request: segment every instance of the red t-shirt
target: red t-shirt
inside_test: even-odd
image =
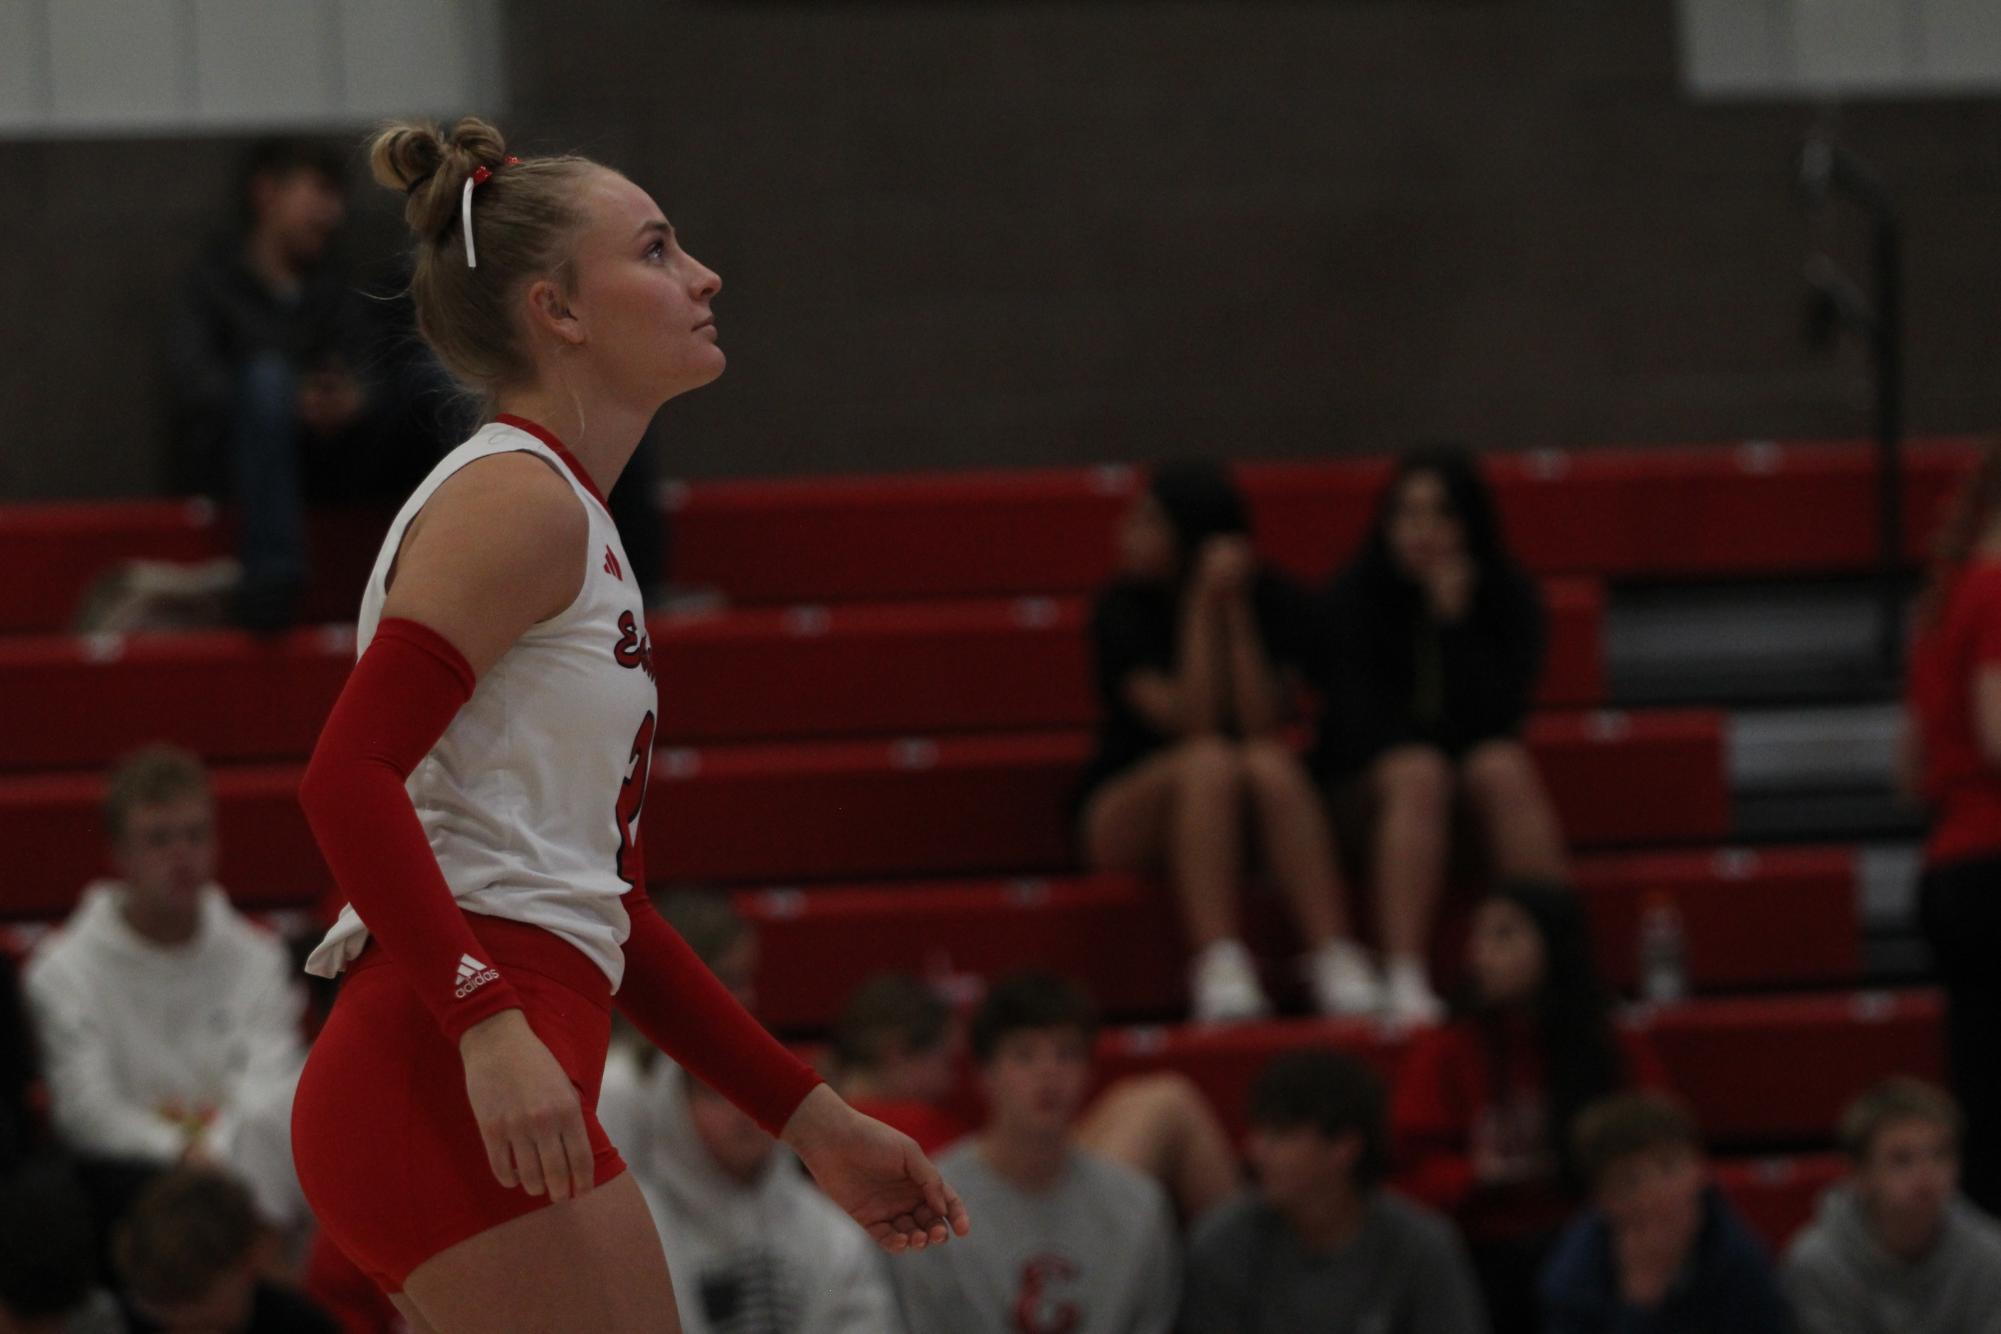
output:
[[[2001,771],[1981,754],[1974,707],[1975,678],[1983,667],[2001,666],[2001,561],[1978,560],[1953,575],[1938,622],[1919,633],[1912,648],[1907,698],[1920,745],[1922,792],[1935,814],[1925,856],[1931,865],[2001,854]]]
[[[1505,1025],[1507,1088],[1493,1086],[1493,1064],[1479,1025],[1463,1019],[1417,1037],[1399,1070],[1391,1110],[1391,1129],[1397,1164],[1395,1184],[1406,1193],[1454,1217],[1472,1241],[1509,1240],[1552,1232],[1569,1219],[1579,1202],[1563,1187],[1550,1146],[1545,1054],[1533,1024],[1523,1019]],[[1667,1075],[1650,1042],[1636,1030],[1616,1029],[1629,1088],[1666,1089]],[[1476,1146],[1483,1157],[1508,1164],[1514,1179],[1504,1186],[1480,1181],[1475,1165]]]

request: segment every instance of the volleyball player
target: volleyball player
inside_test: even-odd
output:
[[[412,287],[421,332],[449,370],[499,411],[438,466],[396,517],[363,597],[359,662],[326,724],[301,790],[302,805],[348,905],[307,967],[348,976],[299,1084],[293,1131],[301,1183],[324,1228],[390,1295],[418,1332],[678,1330],[666,1264],[643,1199],[593,1115],[614,1003],[654,1042],[792,1146],[829,1194],[890,1252],[940,1243],[967,1230],[966,1211],[913,1141],[851,1109],[743,1012],[648,904],[638,838],[658,707],[643,604],[603,500],[663,401],[713,380],[724,368],[711,306],[721,280],[686,253],[649,195],[618,173],[578,156],[514,160],[491,125],[466,119],[448,134],[414,123],[384,128],[371,146],[375,179],[403,191],[418,246]]]

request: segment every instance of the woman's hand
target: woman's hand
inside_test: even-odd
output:
[[[1475,567],[1465,556],[1459,555],[1441,562],[1425,574],[1424,585],[1431,610],[1439,621],[1450,623],[1462,619],[1470,608],[1476,577]]]
[[[593,1156],[578,1096],[565,1071],[530,1027],[520,1009],[499,1012],[468,1029],[459,1039],[469,1099],[496,1178],[504,1186],[559,1200],[588,1194],[594,1183]]]
[[[814,1088],[785,1126],[782,1138],[799,1156],[823,1190],[885,1250],[893,1254],[946,1243],[952,1235],[965,1236],[971,1228],[965,1207],[912,1138],[852,1109],[824,1083]]]
[[[1219,601],[1242,593],[1248,589],[1255,569],[1255,556],[1249,540],[1241,537],[1223,536],[1209,539],[1201,548],[1197,572],[1198,587],[1210,599]]]

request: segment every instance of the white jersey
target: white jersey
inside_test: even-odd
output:
[[[365,652],[381,619],[388,574],[408,525],[446,479],[477,459],[508,452],[532,453],[548,462],[574,489],[590,521],[582,588],[571,606],[522,635],[492,667],[405,784],[444,877],[462,910],[539,926],[569,942],[599,965],[616,991],[622,978],[629,923],[621,899],[642,873],[635,852],[654,739],[657,696],[642,599],[606,504],[565,449],[530,423],[505,418],[485,427],[443,459],[404,505],[385,539],[363,598],[356,652]],[[368,929],[350,903],[306,963],[310,973],[333,977],[362,951]]]

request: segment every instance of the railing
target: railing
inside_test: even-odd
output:
[[[1826,210],[1839,200],[1858,207],[1867,215],[1871,229],[1871,283],[1867,292],[1847,276],[1833,257],[1821,249],[1811,253],[1804,272],[1809,286],[1807,337],[1815,346],[1831,346],[1844,330],[1865,342],[1873,363],[1876,395],[1875,432],[1878,445],[1880,661],[1890,680],[1901,675],[1904,642],[1903,405],[1901,224],[1887,186],[1866,163],[1822,133],[1808,140],[1800,155],[1798,179],[1809,209]]]

